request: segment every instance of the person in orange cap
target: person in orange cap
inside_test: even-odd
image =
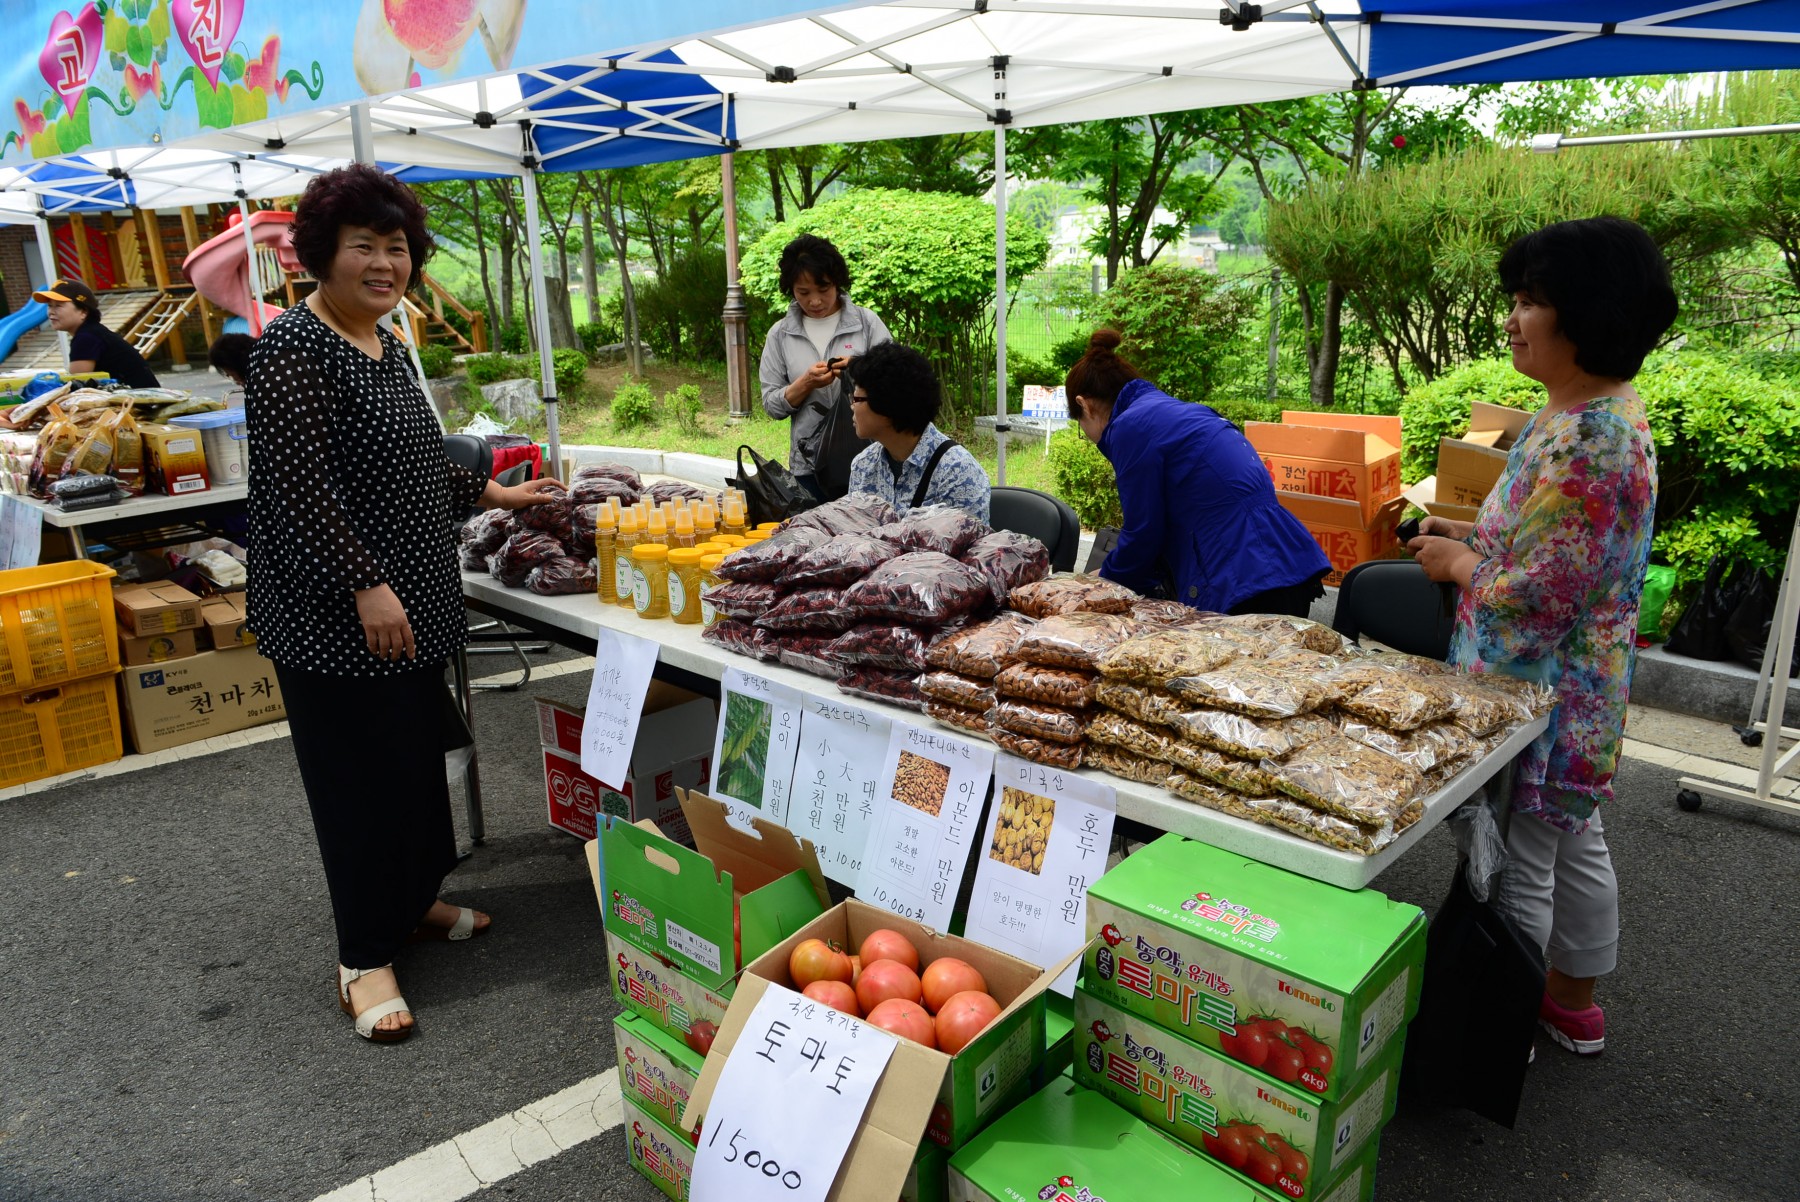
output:
[[[138,350],[123,337],[103,324],[99,301],[91,288],[82,280],[65,278],[56,281],[47,289],[34,292],[32,298],[48,305],[50,323],[54,329],[69,335],[69,371],[73,374],[103,372],[132,388],[157,388],[161,384]]]

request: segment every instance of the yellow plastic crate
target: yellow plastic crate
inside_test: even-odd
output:
[[[110,585],[114,570],[85,560],[0,571],[0,695],[17,693],[63,682],[117,671],[121,663]]]
[[[108,675],[0,698],[0,787],[7,787],[117,760],[122,754],[120,720],[115,676]]]

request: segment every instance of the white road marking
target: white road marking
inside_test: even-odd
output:
[[[314,1202],[455,1202],[618,1127],[621,1122],[618,1072],[611,1069],[409,1157],[396,1164],[319,1196]]]

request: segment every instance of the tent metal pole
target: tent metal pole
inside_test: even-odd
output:
[[[1005,485],[1007,434],[1007,322],[1006,231],[1007,199],[1006,123],[998,120],[995,125],[995,169],[994,176],[996,219],[996,418],[995,431],[997,448],[996,484]],[[1005,67],[1001,61],[995,61],[996,104],[1004,111]]]
[[[259,337],[263,331],[262,304],[262,291],[256,245],[250,221],[251,214],[244,189],[240,162],[234,160],[232,164],[234,179],[237,184],[237,205],[240,218],[240,227],[246,245],[246,283],[249,295],[249,323],[252,337]]]
[[[33,218],[36,229],[40,261],[44,275],[46,289],[53,286],[58,276],[51,230],[46,216],[42,198],[37,199],[37,211]],[[65,371],[70,367],[69,338],[65,332],[57,330],[56,335],[61,352]]]
[[[528,167],[521,173],[527,220],[527,244],[530,267],[543,400],[545,411],[550,462],[546,467],[546,474],[557,477],[561,471],[561,447],[548,306],[541,241],[538,192],[535,167]]]
[[[355,162],[372,165],[375,161],[373,128],[370,109],[367,101],[351,105],[349,116],[350,120],[353,156]]]
[[[741,422],[751,417],[747,309],[740,273],[734,154],[728,153],[722,156],[722,199],[726,260],[726,290],[723,318],[727,359],[728,422]]]

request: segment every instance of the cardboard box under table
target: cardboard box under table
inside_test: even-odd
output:
[[[272,664],[260,655],[209,651],[159,664],[123,669],[120,680],[125,718],[138,753],[157,751],[283,719],[286,712]]]
[[[721,1024],[739,980],[734,951],[734,895],[745,960],[758,956],[810,923],[827,908],[828,894],[811,844],[774,824],[758,819],[754,835],[729,825],[725,804],[681,789],[677,794],[696,843],[691,849],[665,837],[646,822],[635,825],[610,817],[598,837],[586,847],[606,930],[607,960],[613,995],[625,1008],[683,1041],[699,1023]]]
[[[536,700],[544,765],[549,825],[585,840],[595,838],[598,814],[620,817],[632,822],[651,820],[661,833],[680,842],[689,842],[690,835],[677,798],[677,790],[703,787],[708,778],[716,712],[712,701],[661,681],[653,681],[648,690],[633,750],[629,777],[615,788],[582,771],[580,764],[584,710],[541,697]]]
[[[1401,421],[1398,417],[1283,411],[1281,423],[1246,423],[1244,434],[1269,471],[1278,493],[1297,493],[1354,502],[1359,507],[1364,525],[1372,522],[1381,506],[1401,493],[1400,458]]]
[[[912,1167],[919,1147],[927,1140],[953,1152],[1030,1091],[1045,1050],[1045,993],[1066,964],[1046,970],[962,938],[938,932],[852,898],[826,912],[746,967],[697,1085],[684,1125],[692,1126],[702,1114],[757,1002],[772,985],[796,988],[788,972],[788,958],[798,944],[812,937],[858,948],[876,928],[899,930],[919,949],[924,966],[944,956],[960,957],[981,972],[1001,1012],[978,1037],[953,1056],[901,1038],[873,1095],[828,1198],[850,1200],[896,1196]]]
[[[1378,506],[1372,519],[1364,519],[1362,506],[1358,502],[1287,492],[1277,492],[1278,502],[1301,522],[1315,539],[1331,564],[1331,570],[1323,580],[1328,586],[1340,584],[1345,574],[1356,564],[1370,560],[1394,557],[1400,553],[1396,531],[1407,504],[1407,497],[1396,497]]]
[[[112,599],[122,636],[138,638],[201,628],[202,599],[182,586],[169,581],[152,582],[123,584],[113,590]]]
[[[199,650],[195,631],[186,630],[163,634],[155,634],[139,638],[126,635],[120,638],[121,661],[128,666],[151,664],[194,656]]]
[[[217,650],[229,650],[256,646],[256,637],[247,626],[246,594],[242,592],[231,592],[208,598],[202,606],[201,618],[212,647]]]
[[[1427,928],[1422,911],[1369,889],[1348,892],[1175,834],[1167,834],[1121,862],[1090,887],[1087,908],[1089,942],[1080,985],[1100,999],[1223,1054],[1245,1053],[1239,1038],[1255,1019],[1272,1018],[1306,1035],[1292,1040],[1306,1055],[1305,1065],[1284,1079],[1267,1070],[1273,1062],[1256,1060],[1254,1045],[1244,1056],[1248,1065],[1273,1086],[1285,1088],[1296,1082],[1323,1102],[1345,1098],[1385,1065],[1385,1052],[1402,1044],[1404,1029],[1417,1009]]]

